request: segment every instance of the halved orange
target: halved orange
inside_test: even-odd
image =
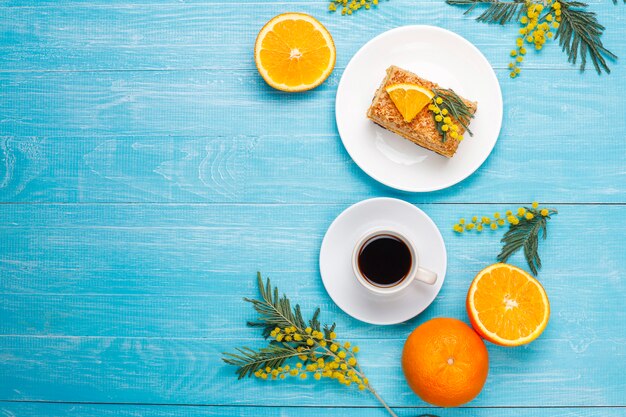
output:
[[[385,88],[386,91],[406,122],[411,122],[415,117],[426,105],[430,103],[435,94],[432,91],[419,85],[408,83],[392,84]]]
[[[529,343],[534,340],[543,332],[547,325],[550,313],[549,301],[544,289],[536,279],[523,270],[514,266],[502,263],[496,263],[480,271],[474,279],[468,292],[466,304],[469,317],[473,327],[481,336],[492,343],[504,346],[516,346]]]
[[[255,60],[258,71],[267,83],[274,88],[284,91],[296,92],[309,90],[318,86],[327,79],[334,67],[336,54],[333,40],[327,29],[317,20],[309,15],[301,13],[284,13],[273,18],[262,28],[257,37],[255,45]]]

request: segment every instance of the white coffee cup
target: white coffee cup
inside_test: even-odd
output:
[[[354,273],[357,280],[367,289],[373,293],[380,295],[387,295],[399,293],[408,287],[416,280],[430,285],[434,285],[438,277],[436,273],[419,266],[419,256],[412,241],[396,229],[388,227],[383,227],[370,230],[361,237],[357,242],[354,248],[352,256],[352,264]],[[390,236],[398,239],[404,243],[410,251],[411,259],[411,265],[409,270],[405,277],[392,286],[379,286],[374,284],[366,278],[359,268],[358,258],[363,248],[369,241],[378,236]]]

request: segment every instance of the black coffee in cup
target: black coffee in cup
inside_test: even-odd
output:
[[[401,239],[395,236],[387,234],[380,234],[372,237],[363,243],[358,253],[357,263],[359,271],[364,278],[374,286],[383,287],[392,287],[402,282],[407,276],[411,270],[413,260],[412,259],[411,251],[405,242]]]

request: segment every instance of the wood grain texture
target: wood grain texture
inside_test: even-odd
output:
[[[6,417],[39,416],[64,417],[68,416],[101,417],[113,416],[128,417],[185,417],[191,415],[202,417],[206,416],[235,417],[256,417],[260,415],[271,416],[293,416],[312,417],[337,412],[346,417],[380,417],[386,415],[382,408],[370,407],[331,409],[327,407],[289,407],[279,406],[270,408],[231,406],[224,407],[204,406],[164,406],[130,405],[42,404],[0,403],[0,414]],[[526,408],[522,410],[509,408],[482,409],[478,408],[450,409],[440,409],[413,407],[394,409],[400,417],[417,417],[422,414],[429,413],[435,413],[441,417],[517,417],[522,413],[529,416],[546,417],[619,417],[623,415],[623,408],[602,408],[598,409],[588,408]]]
[[[323,321],[337,321],[340,335],[361,345],[361,361],[373,383],[401,417],[433,412],[440,416],[505,417],[523,415],[543,417],[616,417],[626,414],[626,366],[626,252],[619,222],[626,210],[626,121],[621,116],[626,68],[617,61],[610,76],[577,72],[554,43],[527,58],[521,79],[510,81],[506,69],[517,26],[485,26],[440,1],[392,0],[381,4],[378,11],[345,18],[325,12],[326,0],[260,1],[254,0],[0,0],[0,416],[308,416],[312,415],[381,416],[386,414],[372,398],[332,383],[237,381],[231,368],[220,362],[221,353],[242,345],[261,346],[258,332],[244,325],[255,314],[240,298],[256,294],[254,275],[260,269],[309,313],[320,305]],[[338,82],[350,57],[372,36],[404,24],[433,24],[455,31],[477,45],[495,67],[504,92],[504,122],[500,140],[487,162],[471,178],[447,190],[429,194],[401,194],[378,184],[361,172],[343,149],[334,124],[334,99]],[[458,237],[450,229],[458,217],[494,213],[535,199],[550,203],[559,210],[540,249],[545,266],[539,275],[551,300],[552,316],[545,334],[529,346],[511,350],[489,345],[491,369],[486,387],[468,409],[430,409],[406,387],[398,362],[403,343],[411,330],[428,318],[448,316],[467,320],[463,301],[474,273],[496,260],[501,233]],[[446,281],[434,304],[415,320],[389,327],[367,325],[350,318],[335,306],[321,284],[318,268],[319,245],[330,222],[350,204],[374,196],[394,196],[417,204],[440,226],[450,256]],[[273,91],[258,77],[250,51],[259,28],[272,16],[289,10],[311,13],[326,24],[336,40],[337,68],[325,85],[309,93],[294,95]],[[626,57],[624,7],[593,0],[590,7],[608,27],[603,39],[608,49]],[[524,266],[519,255],[511,262]]]
[[[7,17],[0,45],[0,70],[18,71],[153,70],[184,69],[255,69],[251,49],[258,32],[265,22],[275,15],[288,10],[308,13],[320,19],[334,36],[337,49],[337,68],[344,68],[350,58],[366,40],[393,27],[410,24],[426,24],[439,26],[455,31],[477,45],[495,67],[507,75],[506,66],[510,59],[507,52],[513,47],[517,26],[511,25],[491,30],[463,15],[464,9],[448,6],[442,1],[421,2],[418,8],[413,0],[394,0],[381,4],[377,13],[363,13],[353,18],[327,13],[325,2],[274,3],[243,5],[239,2],[224,2],[201,4],[162,3],[145,6],[130,4],[50,4],[38,7],[18,8],[0,6],[0,13]],[[549,44],[538,57],[531,53],[523,68],[559,70],[577,70],[569,64],[557,45]],[[616,25],[608,28],[604,40],[606,45],[620,55],[626,44]],[[594,7],[604,22],[622,18],[614,14],[616,7]]]
[[[336,133],[333,108],[336,78],[309,95],[292,96],[269,91],[254,71],[229,72],[179,72],[0,74],[0,85],[7,86],[0,107],[5,118],[0,121],[5,136],[0,137],[0,198],[4,201],[83,202],[255,202],[318,202],[347,201],[379,195],[397,195],[415,202],[444,201],[527,201],[532,198],[562,202],[624,202],[626,178],[622,163],[626,157],[626,138],[626,121],[618,117],[610,123],[616,139],[598,134],[598,126],[606,126],[605,113],[587,110],[621,100],[620,89],[606,89],[603,79],[590,74],[581,80],[576,72],[568,72],[555,82],[547,73],[536,87],[552,92],[553,100],[530,105],[518,99],[529,86],[508,81],[504,91],[505,111],[503,131],[493,154],[477,174],[452,189],[425,195],[406,195],[394,192],[368,178],[348,157]],[[585,100],[567,101],[574,82],[589,95]],[[261,132],[257,125],[273,119]],[[526,184],[521,190],[514,184],[520,180]],[[42,103],[35,109],[28,103]],[[216,94],[219,100],[206,99]],[[328,195],[328,188],[338,191]]]
[[[238,297],[254,293],[254,275],[258,269],[271,276],[280,272],[281,288],[297,296],[300,291],[322,287],[317,275],[319,247],[327,226],[350,204],[305,205],[253,204],[10,204],[0,206],[0,228],[5,244],[1,249],[3,273],[0,280],[0,293],[20,295],[38,294],[203,295],[219,295],[225,285],[233,286],[231,296]],[[591,285],[584,291],[624,291],[620,277],[624,274],[622,237],[609,222],[623,214],[624,205],[560,205],[554,205],[560,212],[550,223],[550,239],[541,242],[546,285],[562,279],[565,286],[574,278],[606,276],[604,285]],[[504,204],[429,204],[420,206],[439,226],[449,253],[449,274],[467,274],[462,285],[487,263],[493,261],[500,247],[501,231],[459,236],[452,231],[452,226],[460,216],[482,215],[517,207]],[[312,274],[311,279],[293,280],[288,274],[301,272]],[[566,291],[561,297],[577,296]],[[212,287],[206,272],[215,283]]]
[[[259,345],[258,332],[244,326],[255,314],[240,298],[255,295],[254,270],[262,269],[309,314],[319,304],[325,321],[337,320],[340,335],[361,344],[363,365],[370,369],[370,377],[393,404],[415,406],[421,404],[404,386],[397,358],[407,334],[418,324],[432,317],[449,316],[465,319],[464,299],[471,277],[486,264],[493,262],[499,245],[488,233],[482,236],[454,236],[449,227],[459,215],[486,214],[507,208],[497,205],[427,205],[423,207],[441,228],[450,254],[445,286],[434,304],[417,319],[398,326],[385,327],[362,324],[341,312],[326,295],[317,272],[317,251],[326,226],[345,207],[341,205],[136,205],[58,205],[1,205],[0,225],[6,245],[1,254],[3,271],[0,305],[0,355],[7,378],[0,382],[0,398],[20,400],[237,404],[271,404],[296,401],[315,406],[317,395],[324,395],[334,405],[374,404],[358,394],[343,396],[339,387],[324,385],[310,394],[311,385],[266,388],[257,382],[236,383],[231,368],[220,363],[220,352],[245,344]],[[626,340],[626,315],[623,309],[606,307],[619,305],[626,295],[621,238],[609,227],[587,228],[589,218],[616,218],[625,206],[589,206],[558,205],[560,213],[550,224],[550,238],[540,248],[545,262],[540,276],[550,297],[553,313],[548,329],[538,341],[523,349],[506,349],[490,346],[492,382],[475,405],[511,406],[623,405]]]
[[[0,394],[5,400],[44,401],[232,405],[253,405],[272,406],[281,404],[314,406],[321,404],[352,407],[377,405],[377,401],[366,393],[340,385],[332,381],[262,381],[254,378],[238,381],[232,367],[220,362],[221,353],[243,345],[261,347],[259,338],[232,339],[214,338],[170,338],[39,337],[1,336],[0,355],[11,384],[4,382],[0,385]],[[566,340],[555,340],[547,338],[520,349],[511,349],[489,345],[490,373],[483,391],[470,405],[478,407],[626,406],[623,393],[626,388],[626,381],[621,377],[624,373],[624,339],[592,344],[582,349],[576,349]],[[391,406],[414,407],[427,406],[409,388],[404,379],[399,360],[407,331],[401,339],[351,339],[362,348],[359,357],[364,371],[376,389]],[[605,357],[612,349],[611,362],[598,363],[597,358]]]
[[[216,70],[180,71],[73,72],[47,73],[0,73],[0,86],[4,94],[0,102],[2,136],[17,137],[61,137],[66,138],[92,136],[218,136],[227,138],[258,135],[261,130],[266,135],[336,134],[334,100],[341,71],[334,72],[326,83],[314,90],[297,95],[276,91],[267,86],[255,70],[234,70],[226,72]],[[608,88],[607,79],[588,72],[581,75],[573,70],[558,74],[546,72],[532,78],[532,88],[537,90],[537,102],[529,103],[522,99],[529,88],[528,79],[517,82],[510,81],[508,73],[497,73],[506,87],[503,92],[504,104],[504,134],[524,135],[540,127],[549,135],[570,133],[581,141],[584,135],[598,134],[597,129],[604,126],[606,115],[601,109],[606,102],[618,102],[623,98],[619,89]],[[622,150],[620,141],[607,141],[605,136],[597,138],[600,148]],[[617,118],[612,121],[611,130],[618,136],[624,133],[626,121]],[[618,66],[613,73],[615,79],[625,76],[626,68]],[[573,84],[581,91],[571,99]],[[550,100],[542,100],[545,93],[550,93]]]
[[[262,132],[267,135],[289,134],[335,134],[334,98],[341,71],[337,71],[318,89],[296,95],[273,90],[262,81],[256,70],[198,71],[178,71],[75,72],[45,73],[0,73],[0,86],[4,94],[0,103],[2,136],[58,136],[62,137],[107,136],[221,136],[225,137],[259,135],[259,123],[265,122]],[[515,131],[518,136],[539,127],[545,128],[549,135],[569,133],[581,140],[581,135],[594,133],[606,120],[605,113],[599,109],[607,102],[618,102],[623,98],[619,89],[608,88],[607,79],[588,72],[581,75],[573,70],[557,73],[544,72],[513,83],[507,73],[498,72],[501,83],[506,82],[504,92],[504,134]],[[521,99],[528,92],[530,77],[538,98],[534,104]],[[612,119],[611,129],[616,135],[623,134],[625,127],[623,119]],[[613,74],[617,80],[626,73],[626,68],[618,66]],[[619,146],[619,142],[603,142],[600,136],[598,145]],[[574,84],[580,92],[571,99],[571,89]],[[551,100],[544,100],[542,95],[549,92]]]
[[[626,155],[626,141],[616,142],[610,152],[608,146],[582,147],[580,136],[558,135],[546,140],[544,132],[530,132],[523,136],[506,128],[491,156],[473,176],[448,190],[423,194],[407,194],[390,189],[367,177],[350,158],[336,134],[271,135],[195,137],[182,136],[170,137],[105,136],[97,137],[0,137],[0,201],[105,203],[150,202],[332,203],[348,203],[375,196],[393,196],[417,203],[448,202],[526,202],[536,199],[554,202],[620,202],[626,199],[626,171],[622,168]],[[580,128],[592,136],[592,128],[581,124]],[[515,185],[522,180],[525,187]]]

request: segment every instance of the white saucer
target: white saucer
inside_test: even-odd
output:
[[[446,274],[447,258],[444,241],[436,225],[423,211],[404,201],[391,198],[372,198],[353,205],[341,213],[333,222],[327,231],[322,243],[320,253],[320,272],[325,287],[332,300],[346,313],[359,320],[373,324],[388,325],[404,322],[418,315],[430,305],[440,291]],[[354,275],[351,263],[352,252],[357,241],[363,234],[375,227],[391,227],[401,232],[410,240],[414,242],[419,256],[419,265],[437,273],[439,278],[433,286],[417,281],[397,295],[384,296],[372,294],[359,283]]]
[[[461,36],[447,30],[432,26],[404,26],[385,32],[366,43],[354,56],[346,67],[338,87],[335,110],[338,130],[346,150],[358,166],[372,178],[390,187],[411,192],[424,192],[438,190],[452,186],[471,175],[486,159],[494,147],[499,135],[503,114],[502,96],[498,80],[489,62],[475,46]],[[466,134],[454,157],[450,159],[420,147],[376,125],[365,116],[374,95],[385,75],[385,70],[392,64],[413,72],[446,88],[451,88],[461,95],[478,103],[478,109],[469,127],[475,135]]]

